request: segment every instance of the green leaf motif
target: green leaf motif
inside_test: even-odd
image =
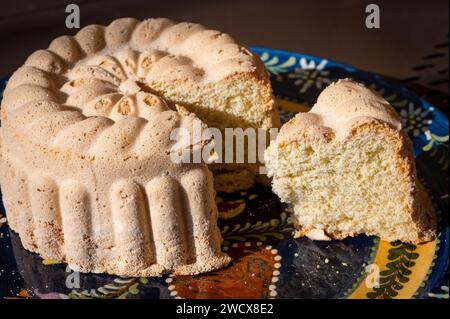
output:
[[[286,73],[295,65],[296,61],[295,55],[290,57],[285,61],[280,63],[278,56],[270,56],[269,53],[265,52],[261,54],[261,59],[264,63],[266,68],[271,74],[275,75],[279,75],[285,73]]]
[[[391,243],[392,248],[389,249],[387,257],[389,261],[386,265],[386,269],[380,272],[379,287],[376,287],[365,295],[370,299],[391,299],[396,297],[401,289],[403,289],[405,283],[409,282],[412,272],[409,268],[413,267],[416,264],[414,260],[418,259],[419,254],[415,252],[417,246],[406,243],[402,243],[397,241]]]
[[[223,245],[226,246],[233,242],[241,242],[248,241],[252,239],[263,242],[271,238],[282,240],[286,233],[291,233],[293,229],[292,225],[288,222],[287,215],[284,211],[280,216],[280,219],[273,219],[267,222],[258,221],[254,224],[247,223],[243,225],[235,224],[231,230],[229,226],[224,227],[221,232],[224,239]]]
[[[137,283],[129,287],[128,291],[133,294],[136,295],[139,293],[139,288],[138,290],[139,283]]]
[[[146,278],[140,278],[138,282],[138,278],[115,278],[112,282],[100,287],[96,289],[85,290],[80,292],[73,290],[67,295],[68,298],[73,299],[110,299],[115,298],[122,299],[126,299],[128,294],[138,294],[139,292],[138,287],[140,283],[145,284]]]
[[[433,149],[437,145],[445,143],[449,141],[449,135],[441,136],[435,134],[431,134],[431,138],[429,142],[424,146],[422,147],[423,151],[427,152]]]

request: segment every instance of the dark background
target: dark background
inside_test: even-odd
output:
[[[69,3],[77,3],[81,10],[81,26],[93,23],[106,24],[117,17],[130,16],[139,18],[154,17],[166,17],[181,21],[199,22],[205,25],[231,34],[246,45],[262,46],[300,52],[325,57],[350,64],[361,69],[382,74],[404,82],[408,86],[419,84],[417,91],[422,94],[424,89],[444,93],[445,104],[449,103],[445,98],[448,93],[448,64],[449,0],[416,1],[408,0],[343,0],[339,1],[323,0],[280,0],[276,1],[254,0],[241,1],[167,0],[104,0],[76,1],[46,0],[34,1],[14,0],[8,1],[0,0],[0,76],[9,74],[22,64],[30,53],[39,48],[45,48],[54,37],[63,34],[74,34],[76,30],[65,29],[65,6]],[[379,4],[381,12],[381,29],[367,29],[365,25],[365,6],[370,3]]]

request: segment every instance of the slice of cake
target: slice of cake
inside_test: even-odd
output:
[[[297,229],[296,237],[306,236],[320,240],[339,239],[360,234],[375,235],[389,241],[398,240],[413,243],[425,242],[435,238],[435,219],[431,205],[423,190],[418,186],[411,142],[402,130],[401,121],[392,107],[381,97],[358,83],[345,79],[332,84],[322,92],[313,108],[307,113],[300,113],[282,128],[277,138],[265,152],[265,159],[269,174],[273,179],[273,190],[283,201],[292,205],[293,212],[292,219]]]

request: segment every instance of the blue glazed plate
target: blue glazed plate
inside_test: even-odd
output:
[[[359,236],[341,241],[315,242],[305,238],[295,239],[291,237],[292,228],[287,219],[285,208],[267,186],[258,185],[248,191],[231,194],[218,194],[216,200],[220,211],[219,225],[224,238],[223,249],[235,259],[227,268],[212,273],[195,276],[175,276],[159,278],[126,278],[97,274],[80,274],[55,261],[41,259],[37,255],[24,250],[17,235],[9,230],[3,204],[0,213],[0,297],[7,298],[293,298],[448,298],[449,229],[447,216],[443,212],[448,212],[448,140],[449,134],[447,117],[433,106],[402,87],[388,82],[381,77],[329,60],[297,53],[261,48],[252,48],[262,58],[270,74],[275,94],[279,103],[282,122],[289,120],[296,112],[305,111],[314,104],[320,92],[329,84],[339,78],[353,78],[383,95],[400,114],[406,131],[413,141],[415,158],[420,179],[430,195],[439,218],[440,227],[438,239],[433,242],[417,246],[398,242],[386,242],[374,237]],[[7,80],[0,81],[0,92],[2,92]]]

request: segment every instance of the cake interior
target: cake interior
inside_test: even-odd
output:
[[[226,128],[250,128],[255,129],[255,136],[258,136],[257,128],[267,128],[271,125],[268,121],[267,106],[271,99],[271,94],[268,88],[262,86],[257,78],[245,76],[239,76],[232,79],[226,79],[210,85],[201,86],[195,83],[185,82],[177,84],[159,83],[157,87],[158,92],[172,104],[182,104],[190,111],[196,114],[209,127],[220,129],[222,136],[222,163],[208,165],[216,177],[214,181],[216,190],[230,192],[251,187],[255,180],[259,181],[259,163],[248,163],[248,143],[244,143],[244,162],[224,163],[226,149],[224,138]],[[234,150],[237,143],[235,138]]]
[[[222,130],[226,128],[239,127],[243,128],[252,127],[256,128],[260,127],[264,127],[264,122],[267,118],[266,109],[267,101],[264,94],[270,94],[270,92],[262,92],[260,83],[254,78],[244,76],[231,79],[225,79],[219,82],[213,84],[201,86],[188,80],[181,83],[161,83],[157,85],[158,89],[165,98],[173,103],[177,103],[182,104],[196,115],[209,126],[217,128]]]
[[[398,141],[391,135],[361,127],[353,137],[341,142],[335,139],[330,140],[292,142],[277,149],[273,147],[266,153],[267,159],[272,163],[268,173],[276,174],[273,184],[274,190],[284,202],[294,203],[292,221],[301,228],[311,227],[325,230],[329,234],[339,238],[340,234],[349,235],[367,234],[379,236],[384,239],[400,238],[407,241],[414,231],[410,217],[405,212],[411,210],[411,190],[408,186],[409,175],[398,166]]]

